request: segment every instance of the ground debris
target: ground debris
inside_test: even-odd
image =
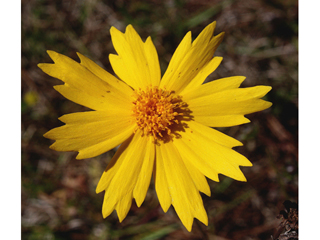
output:
[[[276,232],[272,238],[272,239],[279,240],[293,240],[298,239],[298,205],[297,203],[286,200],[283,204],[285,208],[285,209],[280,211],[279,215],[276,217],[281,220],[281,222],[276,230]]]

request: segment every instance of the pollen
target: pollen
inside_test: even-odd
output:
[[[185,103],[182,101],[180,96],[175,96],[173,92],[161,89],[157,87],[147,87],[144,91],[140,89],[135,91],[135,99],[133,102],[133,115],[136,121],[137,127],[142,130],[145,135],[151,135],[154,137],[155,141],[160,140],[165,136],[171,136],[175,124],[179,124],[179,116],[183,116],[183,110]]]

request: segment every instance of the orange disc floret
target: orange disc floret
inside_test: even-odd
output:
[[[133,102],[134,105],[133,110],[133,116],[135,117],[137,126],[143,131],[145,135],[151,135],[156,139],[154,140],[161,139],[165,134],[170,135],[171,133],[171,127],[174,123],[178,123],[177,116],[183,115],[181,108],[184,104],[179,96],[174,96],[173,92],[161,89],[157,87],[147,87],[145,91],[140,89],[135,91],[135,99]]]

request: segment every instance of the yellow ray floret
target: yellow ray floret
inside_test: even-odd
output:
[[[188,230],[191,231],[194,216],[195,217],[208,226],[208,220],[207,215],[204,209],[201,197],[198,190],[195,185],[179,153],[173,143],[169,143],[156,147],[156,151],[161,153],[161,157],[156,160],[163,163],[157,166],[163,167],[162,171],[166,180],[167,184],[166,186],[160,186],[163,188],[168,187],[167,191],[169,192],[171,198],[171,202],[175,209],[179,217]],[[159,198],[160,201],[160,195]]]
[[[136,89],[140,88],[144,88],[151,85],[158,86],[160,81],[160,67],[156,50],[154,46],[150,37],[144,43],[140,37],[130,24],[126,29],[125,33],[120,32],[120,31],[113,27],[112,27],[110,31],[114,47],[118,54],[119,55],[115,55],[111,54],[109,58],[113,69],[118,76],[130,86]]]
[[[132,124],[132,118],[127,112],[119,110],[110,112],[98,111],[75,113],[65,115],[60,118],[61,121],[66,123],[66,125],[53,129],[46,133],[44,136],[51,139],[56,140],[56,142],[49,147],[57,151],[78,151],[79,153],[76,159],[90,158],[101,154],[115,147],[124,141],[132,134],[134,127]]]
[[[169,90],[173,90],[177,93],[180,93],[194,78],[202,69],[205,66],[210,62],[215,51],[223,39],[224,33],[221,33],[216,36],[213,36],[213,32],[217,23],[215,22],[208,25],[200,34],[195,41],[191,42],[191,31],[186,35],[180,44],[175,52],[163,77],[160,84],[160,87],[164,87]]]

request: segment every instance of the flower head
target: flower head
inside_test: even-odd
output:
[[[263,110],[271,106],[272,103],[259,99],[272,89],[266,85],[246,88],[239,88],[245,77],[238,76],[225,78],[202,84],[210,73],[214,71],[222,61],[222,57],[213,57],[214,52],[222,40],[224,32],[214,36],[215,21],[204,29],[193,42],[189,31],[176,50],[162,79],[157,53],[150,37],[144,43],[130,24],[124,34],[112,26],[111,35],[113,44],[118,55],[110,54],[109,59],[118,79],[78,52],[80,63],[53,51],[47,51],[54,63],[37,65],[46,73],[65,82],[54,88],[69,100],[92,109],[91,111],[68,114],[58,118],[66,124],[48,132],[43,136],[56,141],[49,147],[58,151],[78,151],[77,159],[94,157],[121,145],[104,172],[98,184],[96,193],[105,191],[102,212],[105,218],[116,209],[120,222],[127,216],[133,197],[139,207],[143,203],[153,174],[157,195],[161,206],[165,213],[172,204],[186,229],[191,232],[194,217],[207,225],[208,220],[199,191],[210,196],[210,190],[206,177],[219,182],[218,173],[240,181],[247,181],[238,166],[252,166],[249,160],[231,148],[241,146],[240,142],[210,127],[228,127],[250,122],[243,115]]]

